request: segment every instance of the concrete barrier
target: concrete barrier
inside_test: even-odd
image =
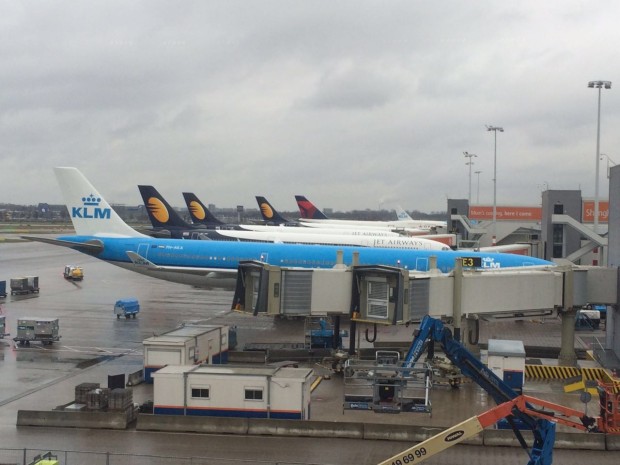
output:
[[[232,364],[237,363],[266,364],[266,355],[264,351],[228,351],[228,363]]]
[[[145,431],[188,432],[197,433],[224,434],[235,434],[244,435],[248,434],[248,419],[244,418],[230,418],[199,416],[156,415],[146,414],[139,414],[137,421],[136,430]]]
[[[312,437],[332,437],[339,438],[364,439],[364,425],[361,423],[339,422],[315,421],[285,420],[275,419],[248,419],[248,434],[255,435],[289,436]]]
[[[556,436],[553,448],[560,449],[600,450],[606,450],[606,441],[605,434],[593,433],[578,433],[556,432]],[[517,439],[512,430],[486,429],[483,433],[483,444],[490,446],[506,446],[521,447]],[[532,444],[533,436],[531,431],[522,431],[522,434],[528,444]]]
[[[606,435],[601,433],[585,433],[557,432],[555,441],[554,448],[561,449],[599,450],[606,450]]]
[[[19,410],[17,416],[17,426],[34,426],[57,427],[91,428],[94,429],[118,429],[123,430],[127,428],[127,413],[118,411],[102,412],[91,411],[87,412],[43,411]]]
[[[620,435],[616,435],[608,434],[606,436],[606,450],[611,451],[619,451],[620,449]]]
[[[364,439],[385,440],[403,441],[415,443],[421,442],[443,431],[443,428],[415,426],[407,425],[386,424],[368,423],[364,425]]]

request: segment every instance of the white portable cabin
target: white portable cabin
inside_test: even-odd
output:
[[[228,326],[208,325],[193,325],[182,326],[161,335],[148,338],[143,341],[144,353],[144,376],[146,382],[152,382],[152,373],[167,365],[192,365],[204,363],[211,364],[222,364],[228,362]]]
[[[516,391],[521,393],[523,388],[525,372],[525,349],[522,341],[516,340],[510,340],[488,339],[488,354],[487,365],[497,376]]]
[[[309,368],[218,366],[201,365],[192,367],[184,366],[167,366],[154,373],[154,414],[257,418],[288,419],[310,420],[310,405],[313,370]]]

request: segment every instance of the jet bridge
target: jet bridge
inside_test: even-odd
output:
[[[280,267],[260,262],[240,262],[232,309],[250,314],[285,317],[296,316],[300,317],[337,315],[348,316],[354,321],[385,325],[399,325],[421,320],[426,315],[439,318],[475,315],[482,317],[514,317],[519,318],[552,314],[554,310],[584,306],[591,303],[615,305],[617,300],[617,269],[609,268],[573,266],[538,269],[519,268],[478,271],[458,264],[452,272],[445,274],[431,268],[429,272],[412,272],[402,268],[386,266],[341,266],[331,269],[308,269]],[[567,286],[567,272],[570,271],[570,286]]]

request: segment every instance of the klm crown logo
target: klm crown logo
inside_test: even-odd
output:
[[[73,218],[92,219],[110,219],[111,215],[111,209],[107,208],[100,208],[99,205],[102,200],[100,197],[96,197],[92,194],[81,198],[83,206],[77,207],[72,207],[71,215]]]

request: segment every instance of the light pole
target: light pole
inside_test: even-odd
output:
[[[599,80],[597,81],[592,81],[588,82],[588,88],[598,88],[598,106],[597,129],[596,154],[595,183],[594,219],[594,232],[598,234],[599,212],[599,173],[600,151],[600,125],[601,103],[601,90],[604,86],[605,89],[611,89],[611,82]]]
[[[494,161],[493,184],[493,217],[492,221],[493,227],[492,246],[496,245],[497,229],[497,223],[496,225],[497,218],[496,185],[497,185],[496,178],[496,169],[497,147],[497,132],[504,132],[504,128],[490,125],[486,125],[487,131],[494,131]]]
[[[468,153],[469,152],[463,152],[464,156],[469,160],[464,164],[469,165],[469,181],[468,200],[468,204],[471,204],[471,183],[472,165],[474,164],[472,160],[473,157],[477,157],[477,155]]]
[[[477,198],[476,202],[478,206],[479,204],[479,196],[480,178],[480,173],[483,171],[475,171],[475,173],[477,176]]]

